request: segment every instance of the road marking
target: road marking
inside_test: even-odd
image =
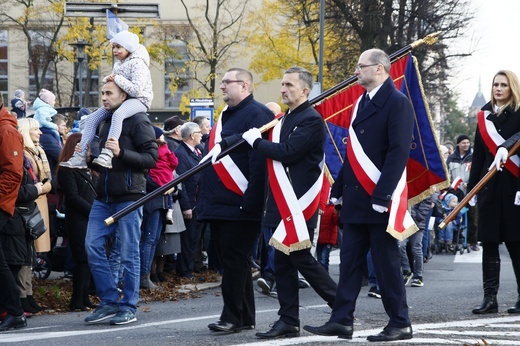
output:
[[[518,331],[518,323],[520,323],[520,315],[513,316],[435,323],[413,325],[414,333],[414,339],[399,341],[399,344],[437,344],[441,345],[450,344],[477,344],[484,338],[488,344],[503,345],[515,345],[520,346],[520,331]],[[42,328],[25,329],[23,333],[12,334],[8,332],[1,334],[2,343],[10,343],[26,341],[89,335],[94,334],[115,332],[116,333],[126,332],[130,329],[138,329],[210,319],[218,319],[219,315],[178,319],[158,322],[139,324],[122,327],[108,327],[92,330],[83,330],[59,332],[31,332],[31,330],[38,330]],[[265,340],[253,340],[240,345],[247,346],[276,346],[310,344],[318,342],[344,342],[345,340],[332,337],[316,336],[313,335],[287,339]],[[381,329],[367,329],[365,330],[355,330],[352,342],[365,343],[367,336],[379,333]],[[489,330],[493,328],[512,329],[502,332]],[[268,310],[258,311],[258,313],[272,312],[277,310],[270,309]],[[62,328],[63,326],[56,325],[51,328]]]

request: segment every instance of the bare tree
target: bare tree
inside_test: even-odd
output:
[[[231,48],[240,43],[241,39],[241,32],[245,10],[250,0],[244,0],[240,2],[227,0],[205,0],[203,5],[193,5],[193,0],[180,0],[185,10],[188,23],[193,36],[184,38],[188,45],[188,53],[192,64],[191,68],[192,78],[201,85],[210,96],[214,96],[216,89],[216,78],[217,72],[221,66],[225,65],[226,61],[232,57]],[[196,15],[197,11],[200,15]],[[188,10],[188,3],[190,7]]]
[[[64,18],[63,11],[58,11],[63,1],[59,0],[45,0],[43,5],[39,6],[37,10],[34,6],[35,0],[11,0],[3,4],[0,14],[0,18],[3,22],[7,21],[19,28],[26,38],[29,61],[30,74],[34,77],[33,85],[30,85],[30,90],[39,90],[43,87],[51,88],[57,79],[56,57],[57,54],[54,46],[64,22]],[[19,16],[13,16],[17,11],[23,13]],[[49,74],[53,74],[53,79],[47,78]],[[58,92],[58,102],[60,97]]]

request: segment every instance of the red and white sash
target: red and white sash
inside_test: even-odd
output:
[[[349,138],[347,142],[347,157],[354,173],[357,179],[369,195],[372,195],[374,190],[381,175],[379,170],[365,153],[352,126],[356,116],[360,101],[362,97],[360,97],[357,102],[353,112],[349,132]],[[389,223],[387,227],[387,232],[397,239],[402,240],[416,232],[418,228],[412,218],[408,211],[407,185],[406,182],[406,168],[404,168],[401,177],[393,193],[389,210]]]
[[[493,122],[487,119],[488,115],[492,113],[488,111],[480,111],[477,116],[479,131],[484,142],[489,151],[493,154],[495,154],[499,145],[501,145],[505,140],[498,132]],[[512,155],[514,156],[509,157],[504,166],[508,171],[517,177],[520,177],[520,158],[516,155]]]
[[[270,187],[282,219],[270,240],[269,244],[288,255],[293,251],[301,250],[312,246],[309,236],[308,229],[306,223],[315,213],[318,206],[320,193],[323,181],[323,177],[324,157],[319,166],[322,172],[315,183],[311,186],[307,192],[298,199],[283,166],[281,162],[267,159],[267,167]],[[270,140],[275,143],[279,143],[282,122],[279,122],[270,133]]]
[[[248,179],[243,174],[239,167],[237,166],[229,155],[227,155],[214,164],[213,167],[226,188],[243,197],[248,185]],[[227,107],[227,105],[223,110],[216,125],[211,132],[208,143],[209,147],[208,146],[209,151],[218,143],[222,140],[221,134],[222,128],[222,120],[223,114]],[[202,158],[201,163],[205,161],[205,158]]]

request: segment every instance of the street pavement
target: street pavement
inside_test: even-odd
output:
[[[276,299],[262,294],[259,289],[255,294],[257,323],[256,330],[227,334],[208,331],[207,324],[218,320],[223,305],[218,285],[196,285],[200,289],[199,298],[177,301],[140,303],[137,316],[138,322],[123,326],[110,326],[107,322],[95,325],[86,325],[82,320],[89,314],[75,312],[32,317],[28,322],[28,328],[0,333],[0,345],[16,344],[21,345],[137,345],[256,345],[260,346],[283,345],[335,345],[339,343],[353,343],[363,345],[373,344],[366,341],[366,336],[380,332],[387,322],[387,317],[380,299],[367,297],[368,287],[362,287],[357,304],[353,339],[348,341],[331,337],[316,336],[302,330],[299,338],[271,340],[262,340],[255,337],[255,332],[269,330],[269,325],[277,320],[278,303]],[[481,269],[481,251],[454,255],[450,254],[435,255],[425,266],[424,287],[407,287],[407,298],[415,336],[412,340],[394,342],[393,345],[520,345],[520,315],[509,315],[506,309],[515,303],[518,296],[516,283],[507,250],[501,245],[502,268],[499,295],[499,314],[479,315],[471,314],[471,309],[479,304],[482,298]],[[300,315],[301,325],[320,325],[326,322],[330,315],[330,309],[311,288],[300,289]],[[334,280],[338,280],[339,249],[331,253],[331,275]]]

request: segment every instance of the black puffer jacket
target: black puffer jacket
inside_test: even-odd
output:
[[[124,120],[121,134],[119,140],[119,144],[121,151],[119,156],[112,159],[112,169],[99,169],[100,177],[96,185],[96,189],[97,199],[107,203],[116,203],[139,200],[146,192],[146,175],[148,170],[155,166],[158,156],[158,149],[155,140],[155,133],[151,123],[145,113],[138,113]],[[111,116],[101,123],[99,129],[100,147],[103,148],[107,139],[110,126]],[[93,169],[98,169],[95,165],[91,165]]]

